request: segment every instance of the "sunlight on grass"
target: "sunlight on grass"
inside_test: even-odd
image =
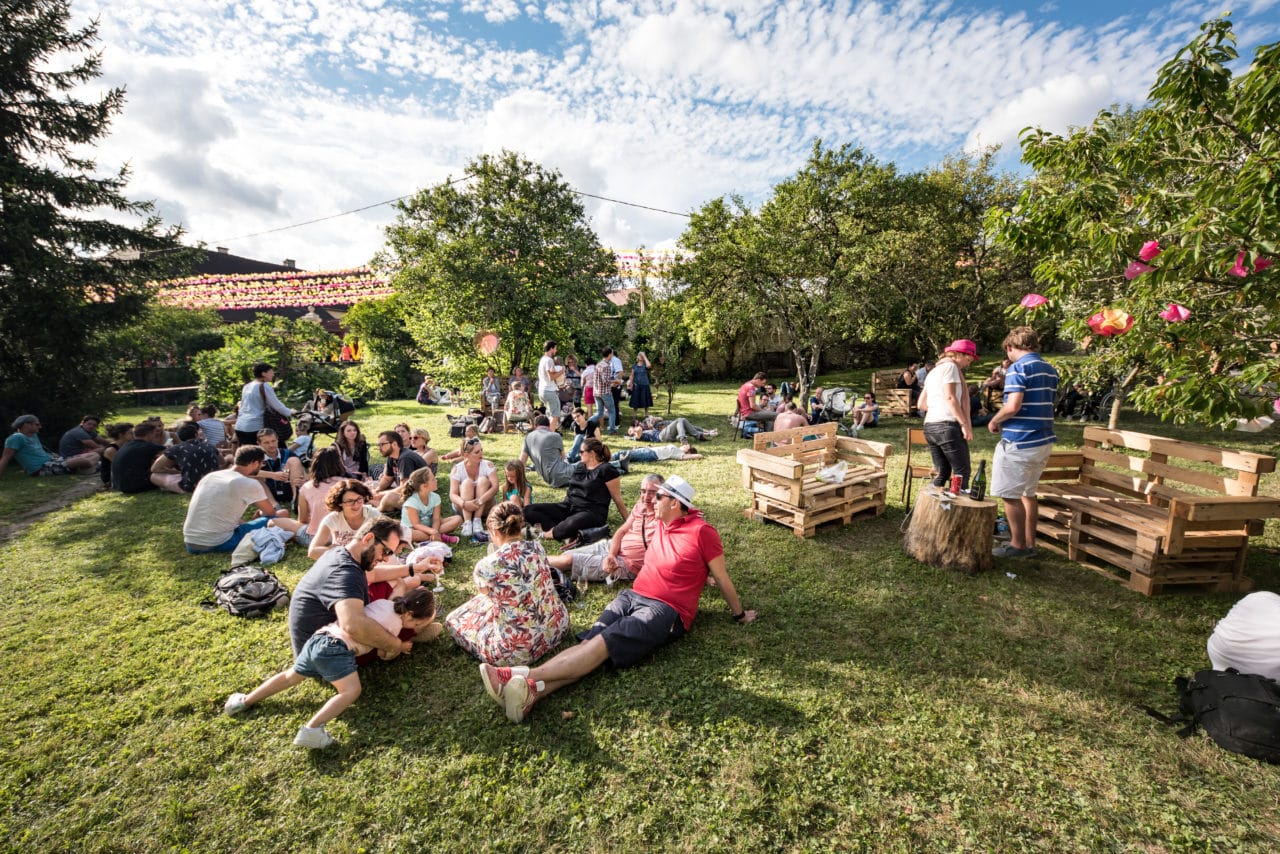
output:
[[[0,547],[0,570],[11,600],[0,621],[0,658],[10,686],[1,696],[0,825],[11,850],[111,849],[278,850],[712,850],[1274,848],[1280,839],[1280,770],[1220,751],[1201,735],[1182,742],[1135,708],[1141,702],[1172,709],[1172,677],[1206,665],[1203,641],[1234,597],[1180,593],[1148,600],[1053,556],[968,578],[920,566],[900,550],[902,456],[891,458],[887,514],[801,541],[783,528],[748,521],[734,452],[745,444],[724,436],[701,445],[705,462],[635,467],[688,476],[726,545],[729,569],[757,624],[735,626],[721,597],[708,592],[691,635],[630,672],[599,672],[540,703],[525,726],[510,725],[481,689],[473,660],[446,641],[419,648],[410,657],[364,671],[365,695],[330,728],[340,744],[321,755],[307,755],[289,744],[295,729],[330,693],[310,683],[233,720],[219,714],[227,693],[246,689],[290,661],[284,615],[250,622],[200,608],[226,557],[186,555],[179,536],[186,500],[175,496],[95,494]],[[429,427],[437,450],[453,450],[443,413],[409,401],[364,407],[355,415],[368,435],[404,419]],[[725,430],[734,388],[705,382],[681,389],[674,412]],[[1280,585],[1276,521],[1250,551],[1248,572],[1264,590]],[[1265,437],[1166,427],[1136,419],[1128,427],[1267,452]],[[466,545],[445,575],[445,608],[470,596],[470,566],[481,550]],[[601,586],[572,614],[575,631],[587,626],[611,595]],[[485,437],[487,455],[498,462],[519,454],[519,436]],[[3,477],[0,506],[18,506],[29,480]],[[293,548],[278,573],[290,588],[309,563]],[[873,438],[901,446],[906,422],[888,418]],[[1079,425],[1061,425],[1063,445],[1079,443]],[[994,439],[981,434],[974,455],[989,459]],[[623,490],[630,506],[639,478],[630,476]],[[823,381],[865,382],[865,372]],[[1262,491],[1280,495],[1274,476]]]

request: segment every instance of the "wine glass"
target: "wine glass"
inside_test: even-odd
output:
[[[585,598],[589,590],[589,580],[583,575],[575,578],[574,583],[578,592],[577,601],[577,607],[581,608],[585,607]]]

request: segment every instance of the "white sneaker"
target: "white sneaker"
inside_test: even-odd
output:
[[[473,533],[473,523],[469,520],[464,520],[461,527],[461,537],[470,537]]]
[[[224,713],[230,715],[238,714],[244,711],[247,707],[245,700],[247,695],[242,693],[233,693],[226,701],[224,705]]]
[[[334,739],[325,731],[324,727],[311,728],[303,725],[299,729],[294,741],[294,745],[311,749],[325,749],[334,743]]]

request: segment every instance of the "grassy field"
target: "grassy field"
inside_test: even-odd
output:
[[[900,455],[892,459],[888,513],[799,542],[788,530],[746,521],[734,451],[743,444],[723,436],[704,445],[704,462],[635,467],[686,475],[726,545],[729,569],[757,624],[736,626],[716,593],[707,593],[691,635],[630,672],[600,672],[540,703],[525,725],[511,726],[481,689],[474,661],[445,640],[364,672],[365,696],[328,729],[341,744],[315,755],[290,746],[295,730],[330,692],[310,683],[233,720],[219,713],[228,692],[247,689],[290,661],[284,614],[249,622],[199,608],[226,557],[186,555],[179,532],[187,501],[176,496],[94,494],[0,546],[0,573],[10,604],[0,618],[0,665],[9,685],[0,694],[0,847],[9,850],[736,850],[1275,850],[1280,843],[1280,770],[1220,750],[1201,735],[1183,741],[1135,708],[1144,702],[1171,710],[1173,677],[1207,665],[1204,640],[1236,596],[1176,594],[1147,599],[1057,557],[997,563],[996,571],[971,578],[923,567],[901,553]],[[409,403],[384,403],[357,413],[367,433],[407,417],[430,428],[440,449],[452,448],[442,413]],[[725,384],[682,388],[675,409],[701,425],[723,427],[734,390]],[[1280,528],[1273,521],[1251,551],[1248,572],[1262,589],[1280,589]],[[1245,449],[1269,451],[1271,436],[1183,429],[1130,418],[1126,426]],[[446,579],[445,608],[464,602],[477,547],[462,547]],[[9,473],[0,480],[0,511],[19,505],[30,480]],[[576,630],[587,625],[609,597],[601,587],[573,617]],[[292,548],[279,575],[290,587],[309,564]],[[516,437],[489,442],[489,457],[500,462],[519,452]],[[902,445],[905,422],[890,419],[873,437]],[[1061,445],[1079,444],[1080,425],[1061,425]],[[994,440],[983,432],[974,453],[989,459]],[[635,500],[639,477],[626,479],[627,504]],[[1272,475],[1262,491],[1280,495],[1280,479]]]

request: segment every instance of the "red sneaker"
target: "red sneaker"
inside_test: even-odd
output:
[[[528,673],[528,667],[523,666],[513,667],[497,667],[481,662],[479,669],[483,684],[487,693],[496,703],[505,708],[504,697],[504,690],[515,675],[520,678],[516,681],[523,681]]]

